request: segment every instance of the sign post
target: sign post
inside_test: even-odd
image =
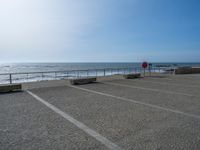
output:
[[[148,64],[149,68],[149,75],[151,76],[152,64],[153,63],[150,63]]]
[[[143,62],[142,65],[143,70],[144,68],[144,77],[145,75],[145,70],[148,66],[148,63],[147,62]]]

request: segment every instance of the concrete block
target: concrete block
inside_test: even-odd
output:
[[[17,91],[22,89],[22,85],[20,84],[2,84],[4,85],[0,85],[0,93],[10,92],[13,91]]]
[[[175,70],[175,74],[191,74],[200,73],[200,68],[195,67],[197,68],[192,67],[194,68],[190,67],[181,67],[176,69]]]
[[[141,77],[141,74],[139,73],[135,74],[130,74],[124,75],[125,80],[126,79],[130,79],[139,78]]]
[[[82,78],[80,79],[71,79],[70,82],[72,85],[76,85],[87,84],[92,83],[96,81],[96,78]]]

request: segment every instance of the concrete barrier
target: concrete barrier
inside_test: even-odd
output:
[[[4,85],[0,85],[0,93],[2,93],[14,91],[18,91],[22,89],[22,85],[20,84],[2,84]]]
[[[71,79],[70,82],[72,85],[76,85],[87,84],[92,83],[96,81],[96,78],[82,78],[80,79]]]
[[[124,75],[125,80],[126,79],[130,79],[139,78],[141,77],[141,74],[139,73],[135,74],[130,74]]]
[[[200,73],[200,68],[184,67],[180,67],[180,68],[175,69],[175,74],[191,74]]]

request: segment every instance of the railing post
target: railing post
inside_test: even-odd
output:
[[[10,85],[11,83],[12,85],[12,74],[9,74]]]
[[[55,80],[57,77],[57,73],[55,71]]]
[[[69,77],[69,72],[67,70],[67,80]]]
[[[87,70],[87,77],[89,77],[89,70]]]
[[[106,74],[106,70],[104,68],[104,77]]]
[[[27,83],[28,81],[28,72],[27,74]]]
[[[79,78],[79,71],[77,71],[77,78]]]
[[[151,67],[149,67],[149,74],[151,77]]]

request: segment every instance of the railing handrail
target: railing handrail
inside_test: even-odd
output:
[[[126,66],[128,67],[120,67],[106,68],[102,68],[84,69],[78,69],[68,70],[50,71],[46,71],[28,72],[20,72],[4,73],[0,74],[0,78],[1,76],[8,76],[8,78],[6,80],[5,77],[2,78],[2,82],[7,81],[5,82],[9,81],[11,85],[15,80],[21,80],[23,83],[25,78],[26,79],[28,83],[28,80],[31,79],[31,76],[39,75],[42,79],[38,79],[34,77],[35,79],[35,81],[42,81],[46,79],[48,80],[52,80],[46,77],[49,76],[51,77],[49,78],[56,79],[61,79],[67,77],[68,79],[71,78],[78,78],[84,76],[84,77],[88,77],[92,75],[97,77],[98,76],[102,76],[102,72],[103,74],[103,76],[107,76],[115,74],[124,74],[134,72],[136,73],[139,72],[141,73],[143,69],[141,66],[134,66],[130,67]],[[167,69],[165,68],[155,67],[151,67],[146,69],[151,75],[151,71],[156,71],[156,69],[159,69],[159,72],[164,69]],[[18,75],[19,75],[19,77],[15,76]],[[168,66],[167,68],[169,69]],[[86,73],[87,75],[84,74]],[[26,77],[23,76],[25,75]],[[1,83],[1,79],[0,81]],[[145,71],[144,72],[145,74]]]
[[[82,69],[81,70],[77,69],[71,70],[55,71],[48,71],[34,72],[19,72],[5,73],[0,74],[1,75],[9,75],[12,74],[10,75],[25,74],[35,74],[50,73],[60,73],[67,72],[71,72],[80,71],[78,72],[85,71],[90,71],[103,70],[107,70],[122,69],[130,69],[135,68],[133,69],[138,68],[142,68],[140,67],[123,67],[119,68],[106,68],[92,69],[84,69],[86,70]]]

